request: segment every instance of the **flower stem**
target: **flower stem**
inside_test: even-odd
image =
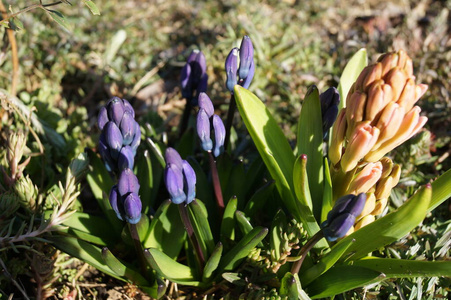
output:
[[[319,230],[314,236],[310,238],[307,242],[301,249],[299,253],[300,259],[293,264],[291,271],[292,275],[298,273],[307,254],[324,236],[322,230]]]
[[[236,108],[236,102],[233,94],[231,94],[231,95],[228,112],[227,115],[226,125],[225,130],[226,128],[226,134],[224,144],[224,148],[226,151],[229,143],[231,130],[231,129]]]
[[[136,224],[133,224],[127,223],[128,225],[129,231],[133,241],[136,252],[138,255],[140,262],[141,268],[141,272],[143,276],[147,277],[147,265],[148,265],[147,261],[144,256],[143,249],[139,236],[138,230]]]
[[[220,182],[219,176],[216,164],[216,162],[211,152],[212,151],[208,151],[210,167],[211,171],[214,189],[215,194],[218,208],[219,210],[219,216],[221,221],[224,213],[224,204],[222,192]]]
[[[192,99],[188,99],[187,97],[185,108],[183,114],[182,119],[179,126],[179,138],[181,138],[183,134],[186,130],[187,128],[190,115],[192,107]]]
[[[183,223],[189,239],[191,243],[195,250],[196,256],[198,262],[200,274],[205,264],[205,259],[199,243],[194,233],[193,227],[190,220],[187,207],[183,204],[179,204],[181,205],[178,205],[180,216]]]

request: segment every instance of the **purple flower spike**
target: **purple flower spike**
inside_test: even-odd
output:
[[[328,213],[327,220],[321,224],[325,238],[331,242],[343,237],[344,237],[349,230],[354,224],[356,217],[360,215],[363,210],[367,198],[365,193],[362,193],[356,196],[351,194],[343,196],[336,201],[334,206],[330,212]]]
[[[242,85],[245,89],[248,89],[254,76],[255,70],[255,65],[253,61],[252,61],[248,74],[244,81]]]
[[[213,104],[211,100],[206,93],[200,93],[199,98],[199,107],[204,110],[209,118],[213,116],[214,112],[214,108]]]
[[[124,200],[123,207],[125,219],[128,223],[132,224],[136,224],[140,221],[142,208],[142,205],[140,197],[135,193],[129,193],[125,198]]]
[[[226,84],[227,89],[232,93],[233,93],[233,89],[234,87],[237,83],[238,78],[237,77],[238,59],[238,55],[239,49],[237,48],[233,48],[230,52],[226,59],[225,64],[225,68],[227,77]]]
[[[195,198],[196,194],[195,190],[196,180],[196,175],[193,169],[189,163],[185,160],[183,160],[183,173],[185,182],[184,186],[184,190],[186,195],[186,204],[188,204],[192,202]]]
[[[127,145],[131,144],[135,136],[136,130],[136,122],[133,117],[131,113],[132,112],[126,111],[124,112],[122,120],[120,124],[120,128],[123,138],[123,145]]]
[[[132,148],[129,146],[123,146],[119,154],[118,161],[118,166],[120,170],[128,168],[131,169],[133,169],[134,163],[134,154]]]
[[[167,163],[165,171],[165,178],[164,176],[166,186],[169,193],[171,201],[175,204],[180,204],[186,201],[186,195],[184,191],[184,182],[182,170],[176,164]]]
[[[133,193],[137,194],[139,193],[139,189],[140,187],[139,182],[136,176],[131,169],[127,168],[120,173],[118,184],[118,189],[120,196],[124,196],[129,193]]]
[[[107,108],[108,116],[111,121],[115,122],[117,126],[119,126],[121,122],[125,109],[122,99],[121,99],[117,97],[113,97],[109,102],[107,105]]]
[[[122,214],[120,210],[120,207],[122,207],[122,201],[117,188],[117,185],[114,185],[111,190],[110,193],[109,198],[110,204],[112,208],[115,212],[118,218],[123,221]]]
[[[210,120],[206,112],[203,108],[200,108],[200,109],[197,116],[197,132],[199,137],[201,141],[201,146],[204,151],[211,151],[213,148],[213,142],[210,136]]]
[[[176,165],[181,171],[183,168],[182,163],[182,159],[179,153],[174,149],[170,147],[169,146],[166,150],[165,155],[165,159],[167,164],[172,164]]]
[[[109,121],[106,107],[102,107],[99,112],[98,117],[98,126],[100,130],[103,130],[104,127],[108,121]]]
[[[253,59],[254,49],[251,40],[248,36],[244,36],[241,43],[240,48],[240,64],[238,72],[239,74],[240,79],[246,79],[248,76],[250,70],[253,63]]]
[[[221,119],[218,115],[214,115],[212,123],[213,123],[213,127],[214,131],[215,139],[213,154],[216,158],[217,157],[224,151],[224,144],[226,132],[225,127],[222,120]]]
[[[104,128],[106,144],[109,147],[111,155],[113,159],[117,159],[121,148],[123,143],[123,138],[120,130],[116,124],[111,121],[106,124]]]
[[[340,98],[338,90],[333,86],[320,95],[321,109],[322,118],[323,130],[324,137],[326,137],[329,130],[335,121],[337,117],[338,113],[338,106],[340,102]]]
[[[336,241],[339,238],[344,237],[349,230],[354,224],[355,220],[355,216],[349,213],[346,213],[339,216],[331,222],[329,226],[323,229],[324,234],[327,240],[330,242]]]

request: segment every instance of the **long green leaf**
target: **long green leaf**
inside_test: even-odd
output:
[[[321,213],[323,186],[323,153],[322,146],[323,142],[322,121],[321,106],[319,96],[319,92],[316,86],[312,86],[307,93],[303,102],[298,124],[297,139],[297,147],[298,155],[306,154],[308,159],[306,168],[307,168],[308,181],[312,200],[311,210],[313,211],[316,220],[320,221],[321,217]]]
[[[340,102],[339,108],[345,107],[346,99],[347,96],[351,87],[354,83],[362,71],[368,64],[367,51],[363,48],[356,52],[347,64],[343,71],[342,75],[341,75],[339,84],[338,89],[340,96],[341,101]]]
[[[349,290],[383,280],[385,277],[382,273],[366,268],[354,266],[339,266],[332,268],[312,282],[312,283],[305,287],[308,294],[312,299],[315,299],[329,297],[342,293]]]
[[[215,246],[208,219],[208,214],[204,204],[199,200],[197,199],[188,205],[188,209],[190,213],[190,218],[193,226],[193,230],[202,250],[204,257],[209,257],[214,250]]]
[[[428,209],[432,193],[430,185],[422,188],[403,205],[395,211],[358,230],[341,240],[333,247],[331,251],[342,251],[339,250],[343,243],[349,243],[349,240],[355,239],[355,243],[351,244],[349,248],[344,253],[344,255],[351,254],[350,260],[354,260],[363,257],[375,250],[385,246],[403,237],[419,224],[424,218]]]
[[[218,268],[220,260],[222,256],[223,248],[223,246],[221,242],[219,242],[209,258],[206,263],[203,271],[202,282],[206,282],[210,280],[212,277],[214,271]]]
[[[389,278],[425,277],[451,277],[451,261],[422,261],[414,260],[392,259],[370,257],[355,261],[354,260],[353,265],[368,268],[385,274]]]
[[[323,201],[321,211],[321,223],[325,221],[327,219],[327,215],[332,208],[333,206],[333,197],[332,182],[330,172],[328,159],[324,157],[324,184],[323,197]]]
[[[300,280],[299,282],[298,274],[294,274],[294,275],[289,272],[287,272],[284,276],[281,281],[281,285],[279,291],[279,295],[288,299],[310,300],[311,299],[305,292],[301,287]]]
[[[248,217],[253,218],[256,213],[265,206],[266,201],[267,201],[273,192],[274,186],[275,188],[275,183],[274,181],[270,181],[256,191],[255,192],[250,199],[246,205],[244,209],[244,212]]]
[[[283,232],[287,223],[286,216],[283,210],[279,210],[276,214],[273,220],[271,225],[270,236],[270,243],[272,256],[276,262],[277,261],[279,260],[281,256],[280,249],[281,251],[281,247]]]
[[[148,286],[149,282],[137,271],[129,266],[127,266],[114,256],[109,249],[106,247],[102,249],[102,256],[107,266],[119,276],[126,278],[130,280],[134,283],[140,286]]]
[[[224,271],[230,271],[236,268],[241,262],[259,242],[261,242],[268,232],[268,228],[256,227],[239,241],[227,254],[225,254],[221,260],[219,268],[221,274]]]
[[[154,248],[150,248],[143,251],[147,260],[151,266],[157,273],[166,278],[176,283],[193,286],[199,286],[202,284],[195,280],[193,270],[187,266],[184,265],[177,262],[159,250]]]
[[[220,236],[222,243],[226,245],[231,241],[235,240],[235,212],[237,208],[237,199],[238,198],[234,197],[229,200],[225,209],[221,225],[221,231]]]
[[[236,84],[234,91],[238,109],[249,132],[266,166],[275,182],[280,195],[289,211],[299,220],[303,223],[308,232],[312,237],[319,229],[317,222],[312,222],[310,216],[313,216],[311,210],[307,209],[300,211],[297,206],[293,187],[293,168],[295,160],[292,150],[288,142],[279,126],[263,103],[252,93]]]
[[[240,228],[244,235],[248,234],[251,230],[252,232],[253,227],[249,220],[248,220],[243,212],[237,210],[235,213],[235,216],[238,224]]]
[[[143,155],[139,156],[136,162],[137,176],[139,178],[140,186],[140,197],[142,202],[143,212],[147,215],[154,204],[154,199],[152,191],[156,188],[154,185],[153,175],[152,164],[149,151],[145,149]]]
[[[171,205],[171,201],[167,200],[161,204],[154,216],[151,222],[149,230],[149,234],[145,239],[143,243],[145,248],[155,248],[166,253],[170,258],[176,259],[183,246],[183,244],[186,239],[186,233],[176,205]]]
[[[433,182],[432,183],[432,194],[431,201],[429,205],[428,211],[430,211],[434,209],[439,205],[451,197],[451,169],[450,169],[443,174]]]

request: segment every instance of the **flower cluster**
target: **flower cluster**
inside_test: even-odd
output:
[[[102,132],[99,141],[99,151],[104,161],[108,171],[116,173],[119,177],[118,184],[112,187],[109,198],[111,206],[120,220],[124,220],[131,224],[135,224],[139,222],[141,215],[142,204],[138,194],[139,192],[139,183],[137,178],[133,173],[134,159],[136,150],[140,143],[141,133],[139,125],[134,119],[135,113],[132,107],[128,101],[117,97],[114,97],[108,101],[105,107],[101,107],[98,118],[98,125]]]
[[[174,148],[168,147],[165,153],[166,167],[164,177],[165,183],[170,196],[171,201],[176,204],[180,204],[182,203],[189,204],[195,199],[196,193],[195,189],[196,181],[196,175],[192,167],[187,161],[182,159],[179,153]]]
[[[329,158],[333,165],[340,164],[343,171],[347,172],[355,168],[359,163],[376,162],[387,153],[417,133],[425,124],[427,118],[420,115],[421,109],[414,105],[427,90],[427,85],[421,84],[416,85],[411,59],[402,51],[385,54],[379,58],[378,62],[365,68],[351,88],[346,100],[346,107],[341,110],[333,129],[333,136],[329,153]]]
[[[227,77],[226,84],[227,89],[233,94],[233,89],[236,84],[240,85],[247,89],[252,81],[255,71],[255,66],[253,58],[254,49],[251,41],[248,36],[244,36],[241,43],[240,48],[233,48],[228,55],[225,62],[225,68]],[[238,67],[238,54],[240,58],[240,62]]]
[[[330,212],[328,213],[327,220],[322,223],[321,225],[324,235],[327,240],[331,242],[343,237],[353,231],[353,227],[357,217],[359,216],[364,208],[366,200],[366,194],[363,193],[356,195],[351,194],[343,196],[336,201],[334,206]]]
[[[188,100],[193,106],[197,106],[197,101],[198,97],[201,92],[206,92],[207,88],[208,79],[208,75],[206,73],[206,60],[204,55],[201,51],[197,50],[193,50],[188,58],[186,63],[181,72],[181,78],[182,96]]]
[[[199,109],[197,117],[197,132],[199,137],[201,141],[201,146],[204,151],[212,151],[214,156],[217,157],[223,152],[224,148],[224,144],[225,136],[226,132],[225,127],[221,119],[218,115],[214,114],[214,108],[212,103],[209,97],[204,92],[199,95]]]
[[[109,171],[113,171],[117,173],[126,168],[133,168],[134,164],[134,158],[136,150],[140,143],[141,133],[139,125],[134,119],[135,113],[132,107],[128,101],[117,97],[113,97],[108,101],[107,105],[101,108],[98,117],[98,125],[101,131],[99,143],[99,151],[105,162],[106,166]]]

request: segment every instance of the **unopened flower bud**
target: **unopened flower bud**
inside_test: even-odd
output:
[[[109,102],[107,105],[107,110],[108,116],[110,121],[112,121],[118,126],[120,125],[125,109],[122,99],[121,99],[117,97],[113,97]]]
[[[123,142],[123,138],[120,130],[116,124],[111,121],[106,124],[104,128],[106,144],[110,150],[110,152],[111,156],[115,159],[117,159],[121,148],[122,148]]]
[[[241,79],[244,79],[248,77],[249,73],[249,71],[253,62],[253,58],[254,50],[251,40],[248,36],[244,36],[241,43],[239,51],[240,57],[240,64],[238,72]]]
[[[174,148],[170,147],[168,147],[165,152],[165,159],[167,164],[172,164],[176,165],[181,171],[183,168],[182,163],[182,159],[180,155]]]
[[[134,163],[134,154],[132,148],[129,146],[123,146],[121,150],[118,157],[118,164],[119,170],[126,169],[126,168],[133,169]]]
[[[120,208],[122,208],[122,202],[121,197],[118,190],[117,185],[114,185],[111,190],[109,196],[109,201],[112,208],[116,214],[117,218],[123,221],[122,214]]]
[[[213,115],[213,122],[212,120],[213,125],[215,140],[213,154],[216,158],[217,157],[224,151],[224,145],[226,132],[225,127],[222,120],[221,119],[218,115]]]
[[[167,162],[165,170],[165,184],[170,196],[171,201],[175,204],[179,204],[183,203],[186,199],[186,195],[184,191],[184,182],[183,173],[181,169],[175,164]]]
[[[142,205],[140,197],[135,193],[132,192],[127,195],[124,200],[123,204],[124,216],[127,222],[131,224],[136,224],[140,221],[141,215]]]
[[[361,193],[365,193],[377,183],[381,177],[382,173],[382,165],[379,161],[374,163],[368,163],[355,177],[351,183],[347,193],[352,193],[356,194]]]
[[[197,122],[196,126],[197,128],[197,132],[201,142],[201,146],[204,151],[211,151],[213,148],[213,142],[210,136],[210,120],[206,112],[203,108],[200,108],[200,109],[197,116]]]
[[[227,89],[232,93],[233,93],[234,86],[237,84],[238,79],[237,75],[238,61],[238,55],[239,49],[237,48],[233,48],[230,52],[226,59],[225,64],[225,68],[227,77],[226,84]]]
[[[123,144],[126,145],[130,145],[133,140],[135,136],[136,130],[136,122],[133,117],[130,111],[125,111],[121,122],[120,124],[120,128],[123,138]]]
[[[118,182],[118,189],[120,196],[124,196],[129,193],[133,193],[138,194],[139,192],[140,185],[138,179],[131,169],[127,168],[121,171]]]
[[[199,107],[204,110],[208,117],[209,118],[213,116],[214,112],[214,108],[213,104],[211,100],[207,94],[203,92],[199,94],[199,98],[198,99],[199,103]]]
[[[338,91],[335,87],[331,87],[324,92],[320,95],[321,110],[323,127],[323,133],[325,137],[328,131],[335,121],[337,117],[338,113],[338,106],[340,102],[340,97]]]
[[[243,84],[242,82],[242,86],[246,89],[248,89],[251,83],[255,73],[255,63],[252,61],[247,77],[245,78]]]
[[[196,194],[195,190],[196,180],[196,175],[193,169],[189,163],[185,160],[183,160],[183,173],[185,181],[184,188],[186,196],[186,204],[188,204],[192,202],[195,198]]]
[[[139,125],[136,121],[135,124],[135,133],[132,141],[130,145],[130,146],[132,149],[134,154],[136,154],[136,150],[138,147],[140,143],[141,139],[141,130]]]
[[[100,130],[103,130],[104,127],[109,120],[107,110],[105,106],[102,106],[99,112],[98,119],[98,126]]]

